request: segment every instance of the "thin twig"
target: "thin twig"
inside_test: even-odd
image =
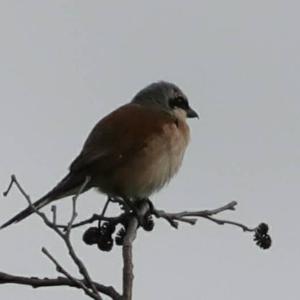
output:
[[[98,293],[95,287],[87,269],[83,263],[79,258],[75,252],[70,240],[70,234],[73,223],[77,216],[76,207],[76,201],[89,182],[91,178],[87,176],[84,182],[80,187],[77,193],[72,199],[72,213],[71,218],[67,226],[67,228],[66,233],[61,235],[68,249],[70,255],[74,262],[77,266],[79,271],[88,284],[88,286],[92,289],[94,296],[95,294],[95,299],[101,300],[102,299],[100,295]],[[56,228],[59,232],[61,232],[60,230]]]
[[[53,224],[56,224],[57,222],[57,209],[55,205],[53,205],[52,207],[51,205],[51,209],[53,217],[53,222],[52,220]]]
[[[67,228],[65,234],[67,238],[69,238],[72,226],[77,216],[76,207],[76,202],[77,198],[75,197],[73,197],[72,200],[72,211],[71,218],[67,225]]]
[[[75,283],[74,284],[78,285],[86,294],[92,298],[96,300],[100,298],[95,297],[94,293],[92,293],[86,285],[81,281],[77,279],[76,279],[62,267],[62,265],[58,263],[58,262],[49,252],[46,248],[42,248],[42,253],[43,253],[53,262],[56,267],[57,272],[61,273],[62,274],[71,281]]]
[[[175,227],[177,229],[179,224],[178,221],[188,223],[192,225],[196,224],[197,220],[195,217],[199,217],[207,219],[219,225],[229,224],[235,226],[242,228],[244,231],[253,232],[257,228],[250,228],[240,223],[232,221],[224,220],[220,220],[213,217],[212,216],[228,210],[234,210],[237,204],[236,200],[229,203],[216,209],[209,210],[193,211],[185,211],[177,213],[168,213],[162,210],[153,210],[154,215],[158,218],[162,218],[169,222],[171,226]]]
[[[236,222],[227,220],[223,220],[208,216],[203,216],[203,218],[205,218],[219,225],[223,225],[227,224],[235,226],[240,228],[245,232],[255,232],[257,229],[257,227],[251,228],[241,223]]]
[[[101,213],[98,224],[98,228],[102,227],[101,226],[101,223],[103,219],[103,217],[104,217],[110,202],[111,202],[111,198],[109,196],[108,199],[106,201]]]
[[[106,217],[101,215],[95,214],[91,217],[89,218],[79,222],[72,225],[72,229],[80,227],[87,224],[90,224],[96,221],[106,221],[114,223],[119,223],[121,220],[122,215],[121,215],[118,217]],[[59,224],[61,225],[57,225],[57,227],[63,229],[64,231],[67,229],[67,225],[63,225]]]
[[[7,189],[4,193],[3,191],[3,195],[6,197],[10,191],[13,185],[15,184],[21,193],[26,199],[28,202],[28,197],[30,201],[30,199],[29,195],[28,195],[19,183],[18,180],[17,180],[15,175],[13,175],[15,174],[11,175],[11,180]]]
[[[71,227],[72,229],[80,227],[84,225],[94,223],[92,222],[98,221],[98,227],[100,227],[102,221],[108,221],[106,222],[117,224],[122,223],[122,222],[124,219],[124,214],[120,214],[119,216],[115,217],[105,217],[105,214],[109,205],[110,202],[116,203],[116,201],[109,197],[105,203],[105,204],[102,210],[101,214],[94,214],[89,218],[74,224],[73,223]],[[57,227],[62,229],[65,231],[66,231],[68,226],[64,225],[57,225]]]

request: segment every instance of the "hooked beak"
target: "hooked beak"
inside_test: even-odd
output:
[[[187,116],[187,118],[198,118],[199,120],[199,117],[196,111],[195,111],[191,108],[190,107],[186,110]]]

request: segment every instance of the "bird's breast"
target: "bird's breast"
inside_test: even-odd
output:
[[[124,166],[118,173],[118,180],[122,181],[122,188],[121,188],[128,197],[133,197],[144,198],[148,197],[153,193],[161,189],[176,174],[180,167],[184,156],[185,151],[189,141],[189,129],[185,121],[177,120],[177,122],[165,124],[162,129],[161,133],[150,137],[142,151],[134,158],[128,166]]]

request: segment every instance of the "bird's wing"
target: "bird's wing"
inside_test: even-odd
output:
[[[98,122],[89,135],[79,156],[73,162],[70,167],[70,171],[88,171],[94,164],[101,165],[102,171],[111,170],[126,162],[137,155],[141,149],[147,146],[147,141],[154,135],[163,133],[163,126],[167,123],[171,123],[175,122],[174,118],[168,113],[147,107],[137,104],[130,103],[119,108]]]

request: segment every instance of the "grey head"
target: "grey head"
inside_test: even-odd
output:
[[[143,89],[134,96],[132,103],[136,103],[147,106],[160,109],[172,113],[176,109],[181,109],[185,111],[188,118],[198,118],[198,114],[189,106],[188,100],[184,93],[175,84],[163,81],[159,81],[151,84]]]

